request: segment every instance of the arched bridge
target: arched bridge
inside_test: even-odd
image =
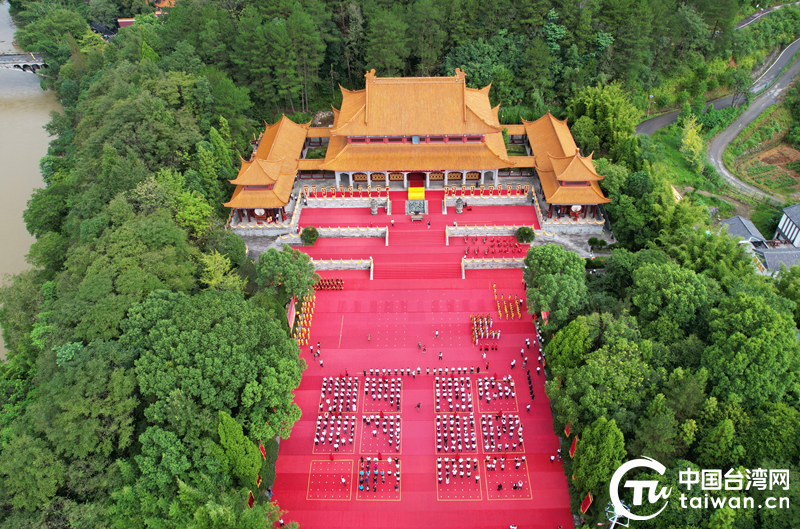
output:
[[[47,68],[48,66],[42,54],[28,53],[2,53],[0,56],[0,68],[32,72],[33,73],[43,68]]]

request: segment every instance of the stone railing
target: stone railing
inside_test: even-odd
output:
[[[379,197],[370,197],[366,196],[358,197],[326,197],[321,195],[317,198],[312,195],[306,199],[308,203],[305,207],[316,208],[355,208],[370,207],[371,200],[375,200],[378,207],[383,208],[387,207],[388,200],[385,196]]]
[[[276,243],[278,248],[281,248],[284,243],[290,246],[303,246],[304,244],[299,234],[294,233],[290,233],[281,236],[277,238]]]
[[[569,217],[565,216],[560,219],[555,218],[551,219],[544,219],[542,223],[542,230],[553,233],[572,234],[602,234],[604,230],[605,219],[598,220],[593,218],[581,219],[574,220]]]
[[[353,238],[376,237],[385,237],[388,231],[388,227],[369,227],[365,228],[361,227],[333,227],[323,228],[319,227],[317,228],[320,238]]]
[[[446,227],[446,245],[449,245],[449,238],[453,237],[492,236],[516,236],[517,231],[521,226],[514,225],[508,226],[493,226],[486,225],[482,226],[450,226]]]
[[[372,257],[366,259],[343,259],[337,260],[333,259],[327,260],[321,259],[319,260],[311,259],[312,263],[316,271],[329,270],[370,270],[370,280],[373,280],[374,264]]]
[[[459,197],[453,196],[445,197],[444,202],[446,207],[455,207],[456,203],[459,198],[470,206],[486,206],[509,205],[527,205],[527,195],[520,194],[516,196],[512,195],[490,196],[489,195],[479,196],[480,195]]]
[[[461,263],[462,279],[465,279],[465,269],[502,269],[523,268],[524,264],[524,258],[469,258],[463,257]]]

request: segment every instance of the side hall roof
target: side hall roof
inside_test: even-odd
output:
[[[283,178],[277,181],[272,190],[260,189],[254,190],[245,188],[245,186],[237,185],[230,201],[223,204],[225,207],[234,208],[278,208],[283,207],[288,203],[295,178]]]
[[[558,120],[548,111],[545,115],[534,121],[523,121],[533,155],[537,158],[537,168],[542,170],[549,171],[553,170],[549,155],[555,157],[565,157],[575,154],[578,150],[567,124],[566,119],[562,121]]]
[[[353,136],[466,135],[481,135],[499,132],[503,129],[498,122],[496,109],[492,109],[488,99],[489,86],[479,89],[466,88],[465,73],[458,68],[454,77],[415,77],[377,78],[374,69],[366,74],[366,86],[364,90],[350,91],[342,88],[343,100],[338,120],[331,131],[332,135]]]
[[[586,185],[578,186],[564,186],[559,183],[553,171],[545,171],[538,169],[537,171],[547,204],[560,205],[592,205],[609,203],[611,200],[605,197],[602,192],[597,181],[588,181]]]
[[[573,182],[588,181],[598,181],[604,178],[597,174],[592,163],[592,153],[587,157],[581,157],[578,151],[571,156],[563,157],[555,157],[548,154],[550,163],[556,176],[559,181],[569,181]]]
[[[249,161],[242,160],[242,166],[236,179],[229,181],[235,185],[265,185],[272,184],[283,178],[289,178],[294,179],[298,168],[298,160],[301,156],[309,126],[308,124],[296,124],[283,115],[279,121],[271,125],[266,125],[265,131],[262,135],[257,149]]]

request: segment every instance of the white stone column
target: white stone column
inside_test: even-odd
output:
[[[428,189],[430,188],[430,172],[425,172],[425,176],[426,180],[425,188]]]
[[[484,185],[484,173],[485,173],[482,169],[480,172],[480,185]]]
[[[339,171],[335,171],[335,176],[336,188],[341,192],[342,188],[340,178],[340,173]]]
[[[466,186],[466,175],[467,171],[461,171],[462,175],[462,185],[465,186]]]
[[[498,179],[499,169],[494,169],[493,172],[493,181],[496,189],[498,186]]]
[[[353,173],[351,172],[348,173],[349,181],[349,186],[352,187],[353,187]]]
[[[403,183],[404,189],[408,189],[408,180],[407,178],[408,174],[407,172],[403,172]]]

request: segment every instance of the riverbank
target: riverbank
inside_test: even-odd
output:
[[[39,169],[39,159],[46,154],[49,138],[43,127],[49,120],[49,112],[61,109],[53,93],[41,90],[38,76],[31,73],[0,69],[0,158],[2,165],[0,172],[0,185],[3,191],[0,197],[0,246],[3,250],[0,254],[0,277],[21,272],[29,267],[25,261],[25,257],[34,238],[28,234],[21,216],[34,189],[43,186]],[[9,3],[0,3],[0,51],[23,51],[12,45],[15,28],[9,13]],[[5,347],[0,339],[0,359],[5,360]]]

